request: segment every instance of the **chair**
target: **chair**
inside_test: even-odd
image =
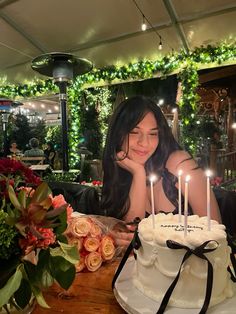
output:
[[[96,188],[83,185],[75,182],[71,183],[67,182],[47,182],[54,196],[57,195],[62,194],[67,202],[72,206],[73,210],[81,213],[88,214],[95,214],[100,215],[99,202],[99,196],[98,192]]]
[[[21,157],[21,161],[27,164],[33,165],[31,164],[38,165],[42,165],[44,163],[45,157],[43,156],[39,156],[41,157]]]
[[[226,227],[227,232],[231,235],[231,236],[236,237],[236,192],[234,191],[229,191],[222,188],[215,188],[214,191],[219,207],[221,215],[222,221],[222,222]]]

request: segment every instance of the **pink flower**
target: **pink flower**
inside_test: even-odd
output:
[[[65,203],[66,205],[66,202],[63,195],[61,194],[59,195],[58,195],[54,197],[53,197],[52,201],[52,205],[55,209],[56,208],[63,206]]]
[[[212,178],[211,181],[211,185],[214,186],[218,186],[222,183],[223,179],[222,177],[217,177],[219,176]]]

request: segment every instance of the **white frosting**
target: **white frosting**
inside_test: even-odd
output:
[[[206,247],[216,249],[205,254],[212,264],[214,273],[213,278],[213,285],[210,306],[221,302],[228,297],[232,297],[233,293],[230,277],[227,268],[230,262],[230,254],[231,250],[227,243],[225,230],[225,226],[211,219],[211,230],[208,230],[208,224],[207,217],[200,217],[196,215],[188,216],[187,236],[184,236],[184,216],[181,216],[181,223],[178,215],[160,213],[155,216],[155,228],[153,228],[153,222],[151,216],[142,220],[139,225],[138,229],[141,242],[141,247],[137,251],[136,269],[134,277],[134,283],[136,287],[149,297],[160,302],[177,274],[186,251],[185,249],[180,249],[176,250],[168,248],[166,244],[166,240],[172,240],[190,248],[194,249],[207,241],[212,240]],[[207,262],[201,258],[191,255],[185,262],[181,270],[181,274],[177,284],[172,294],[169,304],[173,306],[184,308],[198,308],[202,307],[205,295],[207,275]]]

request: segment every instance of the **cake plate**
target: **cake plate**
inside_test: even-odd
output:
[[[132,314],[156,314],[160,306],[160,302],[155,301],[146,296],[142,293],[134,286],[132,278],[135,266],[135,261],[133,257],[130,257],[127,261],[123,269],[116,282],[114,290],[114,294],[117,300],[120,305],[127,313]],[[207,314],[235,314],[236,304],[236,284],[234,284],[235,295],[231,298],[226,299],[221,303],[208,309]],[[197,314],[200,309],[185,309],[167,306],[165,313],[170,314]]]

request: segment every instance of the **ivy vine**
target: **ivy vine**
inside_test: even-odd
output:
[[[182,97],[179,104],[183,127],[183,134],[186,147],[194,153],[195,147],[195,138],[194,130],[197,108],[198,97],[196,91],[198,84],[198,76],[197,69],[206,67],[209,64],[213,63],[217,65],[236,61],[236,55],[235,42],[229,43],[222,43],[217,46],[198,47],[193,51],[188,54],[183,51],[176,53],[172,53],[154,61],[148,60],[143,60],[118,67],[118,66],[105,67],[101,69],[93,69],[92,71],[77,78],[68,90],[68,102],[70,113],[69,145],[70,149],[70,165],[73,166],[80,160],[77,151],[77,144],[81,135],[80,124],[80,119],[78,107],[82,101],[82,90],[92,86],[102,86],[130,80],[134,80],[147,79],[156,76],[165,76],[175,72],[179,73],[178,77],[182,85]],[[17,86],[8,84],[2,79],[5,85],[0,86],[0,93],[1,97],[17,99],[24,97],[35,97],[58,92],[57,86],[53,84],[52,80],[39,81]]]

